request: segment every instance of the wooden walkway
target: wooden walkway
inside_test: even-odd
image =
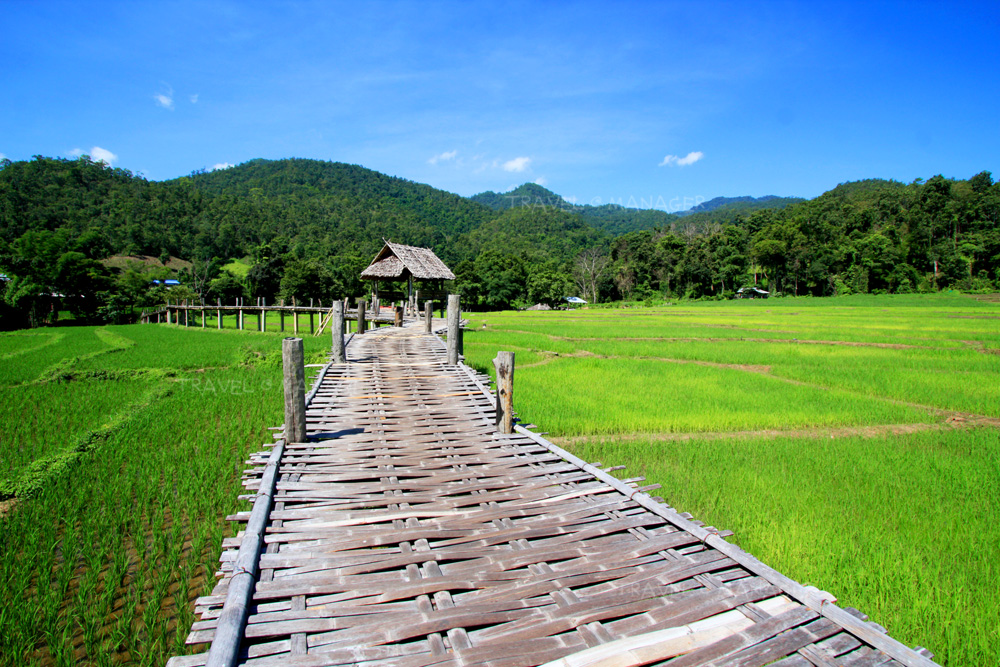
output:
[[[933,665],[928,652],[904,647],[858,612],[837,607],[827,594],[797,584],[730,544],[716,532],[650,498],[632,482],[618,480],[522,428],[510,436],[496,433],[488,380],[463,364],[447,366],[444,342],[415,328],[392,328],[354,337],[348,349],[349,364],[324,366],[310,396],[307,412],[309,442],[278,444],[254,457],[245,484],[254,493],[276,480],[257,571],[248,620],[239,640],[237,664],[256,665],[534,666],[549,663],[568,666],[666,664],[677,667],[695,665]],[[241,537],[225,541],[221,578],[212,595],[199,600],[189,643],[211,643],[230,588]],[[209,653],[172,658],[170,667],[205,665]],[[249,511],[231,518],[247,522]]]

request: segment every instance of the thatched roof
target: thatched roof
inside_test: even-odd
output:
[[[406,278],[408,274],[419,280],[454,280],[455,276],[451,271],[430,249],[391,243],[387,241],[385,245],[372,262],[361,274],[361,278],[372,280],[393,280]]]

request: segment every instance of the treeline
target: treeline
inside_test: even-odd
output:
[[[184,285],[169,292],[172,298],[208,299],[361,296],[367,289],[358,276],[386,240],[432,248],[455,271],[464,302],[474,308],[510,308],[541,302],[554,305],[572,293],[594,301],[665,297],[720,298],[747,284],[781,293],[824,295],[874,291],[993,290],[1000,279],[1000,188],[985,171],[965,181],[936,177],[908,184],[878,180],[844,184],[813,200],[750,211],[743,201],[684,217],[614,205],[575,206],[537,185],[524,186],[509,194],[484,193],[470,199],[352,165],[311,160],[254,160],[234,168],[158,182],[84,158],[71,160],[36,157],[28,162],[0,161],[0,273],[3,277],[0,326],[10,328],[49,321],[61,307],[84,319],[114,320],[133,307],[161,303],[167,293],[151,280],[177,276]],[[142,264],[107,260],[120,255],[158,257]]]

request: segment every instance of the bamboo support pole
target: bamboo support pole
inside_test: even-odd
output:
[[[346,359],[343,330],[344,324],[344,320],[343,303],[339,301],[334,301],[332,311],[332,317],[330,325],[332,340],[332,359],[334,363],[345,363]]]
[[[508,351],[498,351],[497,356],[493,361],[496,371],[496,424],[499,432],[505,434],[513,433],[514,422],[513,417],[513,388],[515,353]]]
[[[432,333],[433,306],[433,302],[429,300],[425,302],[424,307],[425,333]]]
[[[398,305],[395,310],[394,325],[397,327],[403,327],[403,305]]]
[[[282,344],[284,393],[285,421],[284,437],[287,442],[304,442],[306,438],[305,393],[304,352],[303,340],[299,338],[284,338]]]
[[[460,295],[450,294],[448,298],[447,323],[447,363],[450,365],[457,365],[459,360],[458,342],[460,318]]]
[[[358,299],[358,306],[357,329],[357,334],[364,334],[366,329],[366,322],[365,313],[366,301],[363,299]]]

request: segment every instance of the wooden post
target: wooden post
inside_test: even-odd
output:
[[[299,338],[285,338],[282,342],[283,364],[284,399],[285,416],[284,435],[286,442],[304,442],[306,438],[305,391],[304,352],[303,340]]]
[[[401,305],[396,307],[395,314],[394,323],[396,327],[403,327],[403,306]]]
[[[266,329],[266,299],[262,297],[261,301],[260,322],[260,331],[265,333]]]
[[[460,295],[449,294],[448,299],[447,324],[447,364],[454,365],[458,364],[458,335],[460,319]]]
[[[284,332],[284,311],[283,309],[279,311],[280,329],[281,332]]]
[[[358,299],[358,306],[357,329],[357,334],[364,334],[366,329],[365,312],[366,301],[363,299]]]
[[[427,300],[424,305],[425,333],[432,333],[433,305],[433,301]]]
[[[217,327],[220,331],[223,327],[223,316],[221,308],[221,299],[217,299]]]
[[[310,334],[315,334],[314,323],[314,314],[311,309],[309,312],[309,326]],[[312,303],[312,300],[309,301]]]
[[[344,316],[343,303],[336,300],[333,304],[330,326],[332,339],[332,359],[334,363],[345,363],[346,359],[343,330],[344,324]]]
[[[189,307],[187,303],[187,301],[185,301],[184,312],[184,326],[187,327],[189,326]]]
[[[201,328],[205,329],[206,325],[206,317],[204,304],[203,303],[200,310],[201,314]]]
[[[242,298],[238,298],[238,304],[237,304],[239,308],[238,313],[238,330],[243,330],[244,319],[242,305]]]
[[[293,328],[293,333],[298,335],[298,312],[296,308],[296,300],[293,296],[292,300]]]
[[[513,433],[513,385],[515,357],[515,353],[508,351],[498,351],[497,356],[493,361],[496,371],[496,423],[498,431],[505,434]]]

